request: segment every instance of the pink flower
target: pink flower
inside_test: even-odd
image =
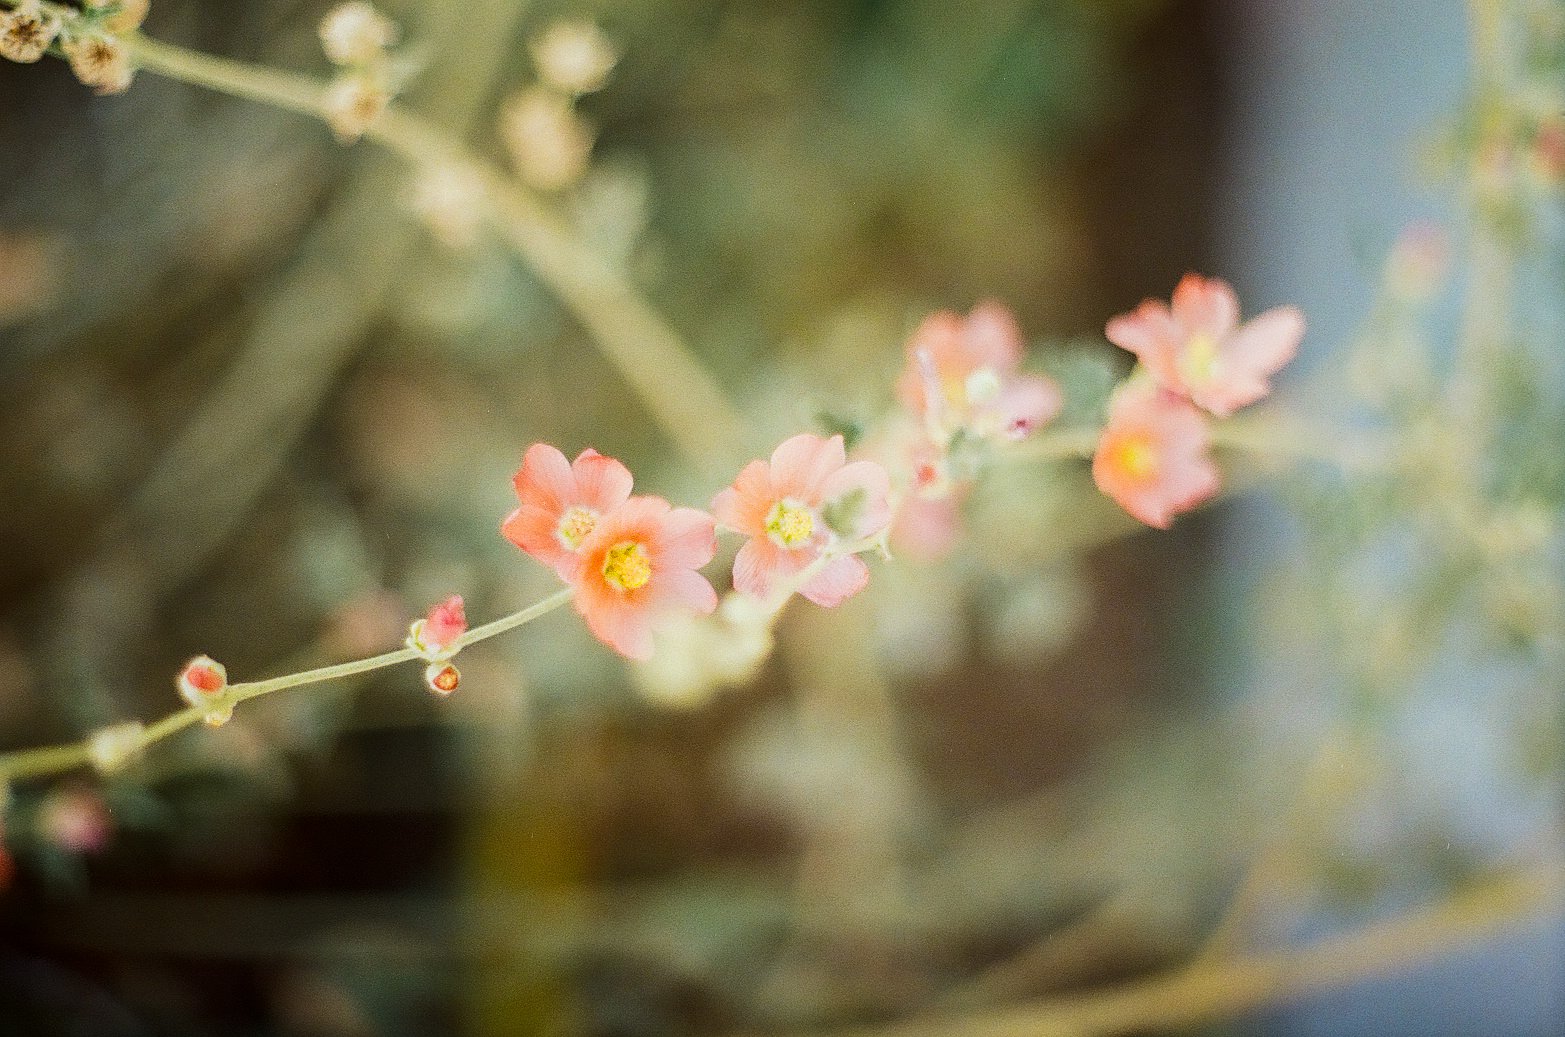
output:
[[[1111,400],[1109,417],[1093,460],[1093,474],[1096,485],[1138,520],[1157,528],[1168,528],[1175,515],[1194,508],[1215,494],[1221,484],[1218,472],[1206,453],[1209,443],[1206,418],[1187,401],[1147,382],[1132,383],[1119,390]]]
[[[1287,306],[1271,309],[1240,325],[1238,300],[1230,284],[1188,273],[1174,290],[1171,309],[1159,300],[1146,299],[1135,311],[1115,317],[1106,324],[1105,335],[1111,342],[1135,354],[1162,387],[1186,398],[1217,416],[1226,416],[1270,393],[1269,378],[1293,358],[1304,333],[1304,319],[1298,308]]]
[[[643,661],[653,654],[652,630],[663,616],[685,610],[706,615],[715,609],[717,601],[713,587],[697,570],[712,560],[716,550],[714,519],[704,511],[673,507],[659,497],[635,496],[600,516],[574,556],[576,564],[569,580],[575,590],[573,605],[599,640],[629,658]]]
[[[584,544],[604,516],[626,502],[633,486],[632,475],[622,463],[589,449],[582,452],[574,462],[567,463],[563,454],[552,446],[538,442],[528,449],[513,482],[520,506],[501,524],[502,535],[539,561],[554,568],[559,577],[570,582]]]
[[[432,662],[444,660],[455,653],[454,644],[467,629],[463,598],[458,595],[453,595],[432,607],[425,618],[413,621],[405,644],[422,658]]]
[[[1022,356],[1022,336],[1014,317],[1006,307],[993,301],[977,304],[965,319],[950,311],[941,311],[928,316],[906,344],[908,363],[897,383],[898,397],[908,410],[948,434],[963,426],[982,436],[1021,439],[1056,416],[1063,402],[1059,388],[1050,378],[1015,373]]]
[[[736,589],[766,599],[780,582],[794,576],[838,542],[856,542],[875,535],[890,523],[889,478],[883,466],[871,461],[847,462],[843,438],[800,434],[785,441],[772,452],[770,462],[755,460],[742,469],[732,486],[716,495],[712,507],[719,524],[750,537],[737,554],[732,575]],[[863,589],[868,580],[868,567],[855,555],[842,555],[828,561],[798,589],[808,600],[832,608]]]

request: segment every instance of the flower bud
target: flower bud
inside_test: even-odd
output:
[[[349,66],[370,64],[382,58],[387,47],[396,41],[398,34],[395,24],[375,9],[371,3],[355,0],[336,7],[325,16],[319,26],[319,35],[327,57],[335,64]]]
[[[431,662],[442,662],[454,655],[458,649],[456,643],[467,628],[463,598],[458,595],[453,595],[431,607],[425,618],[417,620],[410,626],[405,645],[425,660]]]
[[[449,695],[458,688],[460,681],[460,674],[456,667],[447,662],[436,662],[430,664],[425,671],[425,681],[432,692],[443,697]]]
[[[618,57],[613,47],[591,21],[564,20],[555,23],[532,41],[530,47],[541,80],[553,87],[567,93],[582,94],[596,91],[604,85]]]
[[[219,726],[231,719],[234,706],[224,698],[228,686],[225,666],[203,655],[190,660],[180,673],[177,682],[180,695],[192,707],[209,709],[202,720],[210,726]]]
[[[20,63],[32,63],[40,60],[54,41],[61,28],[61,21],[57,15],[43,10],[35,0],[26,0],[13,10],[0,12],[0,57]]]
[[[63,47],[72,70],[80,81],[101,95],[123,93],[131,86],[134,70],[128,48],[115,36],[90,36],[68,40]]]
[[[141,750],[145,737],[145,726],[139,722],[132,721],[103,728],[90,735],[87,741],[87,753],[89,762],[99,773],[108,774],[120,769]]]
[[[391,93],[376,77],[365,75],[345,75],[333,81],[322,99],[322,109],[328,123],[340,142],[344,144],[355,143],[383,113],[390,103]]]

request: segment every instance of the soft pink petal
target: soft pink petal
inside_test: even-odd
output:
[[[649,659],[654,652],[650,617],[646,611],[624,603],[599,607],[582,607],[585,599],[577,598],[578,611],[583,617],[592,633],[602,642],[628,658],[639,661]]]
[[[858,556],[849,555],[833,559],[801,588],[800,593],[809,600],[823,607],[834,608],[863,589],[869,581],[868,567]]]
[[[1217,375],[1208,384],[1192,388],[1191,397],[1197,404],[1219,416],[1225,416],[1266,396],[1270,391],[1269,378],[1294,358],[1305,331],[1304,316],[1296,307],[1286,306],[1269,310],[1244,323],[1223,345]]]
[[[712,501],[711,510],[717,522],[726,528],[751,536],[764,534],[767,514],[778,498],[773,492],[768,462],[757,460],[751,462],[741,470],[732,486],[719,492]]]
[[[765,536],[753,537],[741,547],[735,558],[733,573],[733,586],[741,592],[762,598],[768,597],[778,582],[791,576],[816,556],[816,551],[812,549],[787,550],[778,546]]]
[[[1053,380],[1042,376],[1018,375],[1007,380],[998,396],[986,406],[985,412],[993,417],[1002,435],[1015,440],[1023,439],[1053,419],[1059,412],[1063,404],[1063,396],[1058,386]]]
[[[1163,386],[1178,390],[1182,384],[1177,368],[1177,356],[1183,346],[1184,335],[1165,304],[1157,300],[1144,300],[1133,312],[1114,317],[1105,325],[1105,335],[1110,342],[1134,354]]]
[[[660,534],[651,546],[655,565],[661,568],[690,570],[700,568],[711,561],[716,551],[714,520],[711,514],[692,508],[674,508],[664,517]]]
[[[963,380],[972,370],[973,366],[963,346],[964,320],[951,311],[940,311],[927,316],[910,337],[905,346],[907,361],[896,385],[897,399],[912,414],[922,416],[928,408],[930,391],[919,354],[927,354],[934,367],[937,379]]]
[[[889,475],[882,465],[871,461],[856,461],[846,465],[828,477],[822,487],[822,504],[827,506],[855,491],[862,491],[862,502],[856,514],[854,528],[838,534],[849,540],[857,540],[871,536],[885,528],[891,520]]]
[[[573,556],[555,536],[560,514],[525,504],[513,511],[501,524],[501,533],[505,538],[542,563],[554,567],[562,577],[568,580]]]
[[[827,478],[847,462],[843,437],[838,435],[827,438],[805,433],[787,439],[775,449],[771,457],[771,475],[773,492],[780,498],[792,498],[813,506],[821,501],[821,488]]]
[[[692,611],[701,614],[709,614],[716,609],[717,599],[715,591],[709,581],[699,573],[689,569],[675,569],[657,573],[651,586],[655,589],[656,611],[660,613],[672,610]]]
[[[633,478],[628,468],[619,461],[589,449],[583,452],[572,465],[577,494],[575,502],[602,514],[613,510],[628,499],[632,490]]]
[[[671,506],[665,499],[654,496],[634,496],[612,511],[600,517],[597,526],[579,548],[583,554],[589,553],[590,546],[608,546],[627,539],[649,542],[655,539],[665,516],[670,512]]]
[[[1189,333],[1203,332],[1220,341],[1227,337],[1237,325],[1240,311],[1237,297],[1231,286],[1223,280],[1191,273],[1184,276],[1174,290],[1172,301],[1172,312],[1176,321]]]
[[[1002,374],[1012,371],[1020,361],[1022,353],[1022,337],[1019,325],[1010,309],[997,301],[987,300],[975,306],[966,319],[962,341],[967,358],[973,368],[988,367]]]
[[[576,498],[576,483],[569,462],[557,448],[545,443],[536,443],[525,452],[522,466],[513,478],[514,487],[520,502],[525,505],[531,505],[558,516]]]
[[[960,508],[958,500],[953,497],[926,498],[912,495],[902,501],[895,518],[891,538],[894,551],[916,559],[932,560],[946,553],[955,543],[961,531]]]

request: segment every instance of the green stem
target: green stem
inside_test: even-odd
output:
[[[640,295],[621,272],[581,241],[560,216],[499,168],[480,159],[464,142],[394,104],[364,134],[415,166],[458,168],[483,184],[495,229],[577,316],[601,350],[681,452],[701,467],[720,464],[743,438],[743,422],[725,392],[664,319]],[[314,78],[239,63],[133,35],[126,40],[139,67],[146,72],[323,120],[325,85]]]
[[[422,658],[408,647],[363,659],[311,669],[260,681],[236,683],[207,703],[191,706],[161,718],[141,731],[133,749],[140,751],[202,721],[209,713],[282,690],[354,676]],[[35,778],[73,770],[90,762],[89,741],[28,750],[0,756],[0,784],[25,778]],[[501,634],[556,610],[571,600],[572,588],[565,588],[535,604],[466,632],[453,643],[453,651]]]

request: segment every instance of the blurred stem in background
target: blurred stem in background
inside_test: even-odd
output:
[[[625,273],[600,257],[540,200],[505,173],[482,161],[458,138],[398,106],[392,106],[364,134],[417,167],[450,167],[482,183],[496,228],[580,320],[668,438],[691,464],[710,473],[722,471],[736,444],[744,443],[744,425],[720,386],[674,331],[628,282]],[[214,57],[139,37],[132,48],[140,67],[152,73],[327,120],[325,83]]]

